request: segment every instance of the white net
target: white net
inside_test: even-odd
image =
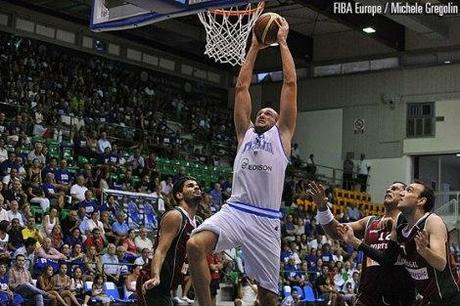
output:
[[[264,7],[264,2],[260,2],[254,9],[249,3],[244,10],[234,7],[223,10],[210,10],[198,13],[199,19],[204,26],[206,31],[206,39],[205,54],[212,58],[217,62],[224,63],[228,63],[234,66],[243,64],[245,57],[247,40],[250,32],[255,22],[262,12]]]

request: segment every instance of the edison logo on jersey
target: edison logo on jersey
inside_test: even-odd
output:
[[[272,171],[272,166],[260,164],[249,164],[249,160],[248,158],[244,158],[241,163],[241,168],[253,171],[268,171],[268,172]]]
[[[429,278],[428,275],[428,271],[426,267],[425,268],[415,269],[411,269],[406,267],[406,269],[411,276],[414,280],[425,280]]]

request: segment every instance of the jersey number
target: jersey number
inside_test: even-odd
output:
[[[386,241],[390,240],[391,234],[392,233],[387,234],[384,239],[384,234],[386,233],[382,232],[381,232],[379,237],[378,240],[379,241]]]

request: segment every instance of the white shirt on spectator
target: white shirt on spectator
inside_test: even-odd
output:
[[[1,149],[3,148],[0,148],[0,163],[6,160],[7,158],[8,160],[8,153],[6,149],[5,148]]]
[[[140,236],[136,236],[134,240],[134,242],[137,248],[140,250],[145,249],[143,248],[153,249],[153,244],[152,240],[148,238],[144,239],[143,240]]]
[[[27,159],[29,160],[27,161],[33,161],[34,159],[38,159],[41,164],[44,165],[46,164],[46,160],[45,156],[41,153],[37,155],[35,152],[35,150],[32,150],[28,155]]]
[[[368,175],[369,173],[368,168],[370,168],[370,164],[365,160],[359,160],[357,164],[357,170],[358,174],[363,175]]]
[[[95,227],[96,229],[96,227],[100,229],[102,235],[105,235],[105,232],[103,224],[101,221],[96,221],[99,223],[97,224],[91,219],[84,219],[84,221],[80,224],[79,228],[82,234],[87,234],[87,232],[92,232]]]
[[[104,139],[100,138],[97,143],[97,148],[99,153],[103,153],[105,152],[105,148],[109,147],[110,149],[111,147],[111,142],[106,139]]]
[[[0,221],[4,221],[5,220],[9,221],[7,211],[1,207],[0,208]]]
[[[117,256],[115,255],[103,254],[105,255],[101,256],[101,261],[104,266],[104,271],[108,274],[112,275],[116,275],[120,273],[120,265],[118,265],[119,261]],[[115,264],[117,265],[112,265]]]
[[[145,263],[144,259],[143,259],[141,255],[140,257],[136,258],[135,262],[134,260],[134,265],[136,265],[143,266]]]
[[[14,218],[18,219],[21,226],[24,226],[24,224],[22,216],[19,212],[19,211],[15,213],[14,212],[10,210],[11,211],[7,211],[7,219],[10,223]]]
[[[70,191],[70,195],[75,195],[75,196],[79,201],[83,201],[85,198],[85,192],[89,189],[84,186],[81,186],[77,184],[75,184],[71,187]]]
[[[172,184],[168,184],[167,181],[163,180],[160,183],[162,192],[166,194],[169,194],[172,190],[173,187]]]

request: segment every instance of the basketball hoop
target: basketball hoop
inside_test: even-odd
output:
[[[199,18],[206,31],[206,44],[204,53],[217,62],[224,63],[228,63],[234,66],[243,64],[245,57],[247,40],[250,32],[257,19],[261,14],[265,6],[265,2],[261,1],[253,8],[250,2],[242,9],[239,7],[233,7],[226,9],[213,9],[198,13]]]

